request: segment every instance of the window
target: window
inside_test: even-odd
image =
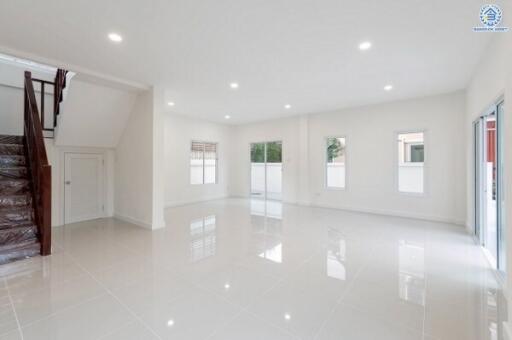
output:
[[[346,141],[344,137],[329,137],[326,141],[326,153],[327,157],[326,168],[326,184],[328,188],[345,188],[345,177],[346,169],[345,165],[346,151]]]
[[[199,142],[193,141],[191,145],[190,170],[190,178],[191,184],[213,184],[217,183],[217,143]]]
[[[413,132],[411,133],[402,133],[398,134],[398,188],[400,192],[413,193],[424,193],[424,161],[425,157],[424,134],[423,132]]]

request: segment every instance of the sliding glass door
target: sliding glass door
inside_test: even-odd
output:
[[[278,141],[270,142],[252,143],[250,152],[251,160],[251,197],[275,200],[281,200],[282,196],[282,142]]]
[[[498,267],[505,272],[506,264],[506,255],[505,228],[506,224],[505,217],[505,197],[504,193],[505,191],[504,178],[505,174],[504,161],[504,136],[503,132],[505,108],[505,102],[501,101],[497,106],[497,113],[496,136],[497,140],[496,144],[497,150],[497,165],[496,169],[497,175],[497,186],[496,190],[497,194],[497,210],[498,218],[497,216],[498,234]]]
[[[504,110],[504,101],[492,107],[487,114],[481,117],[474,123],[475,185],[475,233],[484,249],[492,264],[497,268],[504,270],[505,266],[504,250],[505,246],[504,227],[503,170],[503,141],[501,128]]]

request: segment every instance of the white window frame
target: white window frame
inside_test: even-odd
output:
[[[218,178],[219,160],[219,143],[215,142],[199,140],[191,140],[189,146],[189,165],[188,163],[189,171],[188,169],[189,177],[189,184],[194,186],[199,185],[215,185],[219,182]],[[215,159],[215,179],[214,183],[205,183],[205,147],[203,147],[202,158],[202,183],[192,183],[191,170],[191,166],[190,161],[191,159],[190,154],[192,151],[192,146],[194,143],[211,144],[215,145],[216,150]]]
[[[401,130],[395,131],[393,136],[394,164],[394,191],[400,195],[418,197],[427,197],[429,193],[428,185],[429,163],[430,163],[429,156],[430,151],[428,134],[428,130],[423,128],[417,128],[419,129]],[[400,191],[399,186],[399,170],[400,162],[398,148],[398,143],[399,135],[406,134],[412,134],[415,133],[423,133],[424,156],[423,167],[423,192],[408,192]],[[408,164],[406,161],[404,164]]]
[[[323,140],[323,144],[322,146],[323,152],[324,182],[324,187],[326,190],[339,191],[343,191],[347,190],[348,182],[348,165],[347,167],[348,159],[348,146],[347,139],[346,135],[338,135],[334,136],[330,135],[331,136],[325,136]],[[344,180],[345,184],[344,187],[336,187],[328,186],[328,166],[327,147],[327,143],[330,138],[343,138],[345,141],[345,171]]]

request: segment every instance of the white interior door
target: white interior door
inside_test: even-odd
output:
[[[103,217],[104,211],[103,154],[93,154],[65,153],[65,177],[64,188],[65,202],[65,223],[71,223]]]

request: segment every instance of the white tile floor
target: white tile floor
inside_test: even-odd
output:
[[[85,222],[53,229],[55,251],[51,257],[31,259],[0,267],[0,339],[74,339],[176,339],[269,340],[273,339],[486,340],[502,339],[500,321],[506,316],[505,306],[496,282],[480,250],[461,227],[414,220],[283,205],[276,203],[232,199],[170,209],[166,212],[168,224],[165,229],[152,232],[112,219]]]

